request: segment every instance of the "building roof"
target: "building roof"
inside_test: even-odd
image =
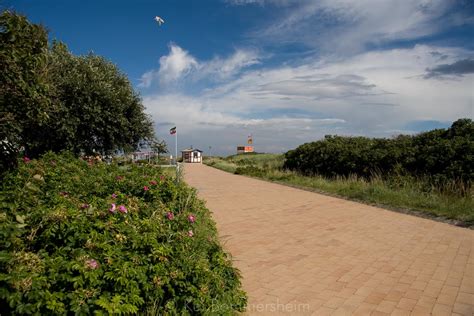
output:
[[[197,151],[202,153],[204,151],[202,151],[198,149],[189,148],[189,149],[182,150],[181,152],[193,152]]]

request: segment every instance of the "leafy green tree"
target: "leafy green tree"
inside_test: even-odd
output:
[[[165,141],[152,140],[150,143],[150,147],[153,152],[157,154],[163,154],[168,152],[168,150],[167,145]]]
[[[93,152],[109,153],[119,149],[131,150],[136,148],[142,139],[153,139],[152,121],[144,112],[144,107],[139,96],[133,89],[127,78],[114,64],[99,56],[92,54],[84,56],[75,56],[70,53],[65,45],[61,43],[54,43],[51,50],[50,67],[52,80],[55,87],[55,96],[62,106],[55,114],[55,124],[50,126],[56,133],[52,150],[69,149],[76,153],[84,153],[89,154]]]
[[[63,43],[54,42],[49,49],[47,32],[43,26],[30,23],[25,17],[5,10],[0,16],[0,105],[0,140],[2,147],[9,150],[2,150],[0,171],[14,166],[19,150],[22,146],[29,157],[36,157],[48,151],[69,150],[77,154],[108,153],[118,150],[130,151],[136,149],[141,140],[154,140],[152,121],[144,112],[144,107],[139,95],[134,90],[128,79],[114,64],[102,57],[92,54],[78,56],[72,55]]]
[[[25,140],[34,135],[35,131],[49,122],[49,113],[51,109],[50,86],[48,75],[48,47],[47,32],[43,26],[29,23],[25,17],[5,10],[0,16],[0,140],[4,146],[8,147],[8,151],[2,151],[0,155],[0,172],[5,169],[14,166],[17,153],[21,145],[25,144]]]

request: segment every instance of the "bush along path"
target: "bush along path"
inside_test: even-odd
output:
[[[196,198],[195,192],[184,184],[177,184],[158,169],[132,165],[123,166],[87,163],[67,154],[47,154],[38,160],[24,159],[17,170],[8,174],[2,184],[0,195],[0,314],[111,314],[229,314],[245,309],[246,295],[241,289],[239,274],[218,241],[215,226],[203,202]]]

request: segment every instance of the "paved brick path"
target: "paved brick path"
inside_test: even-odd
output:
[[[248,314],[325,315],[458,315],[474,315],[474,231],[305,191],[230,174],[206,166],[186,164],[185,169],[185,181],[196,188],[213,214],[226,249],[232,254],[236,265],[243,273],[243,285],[249,296]]]

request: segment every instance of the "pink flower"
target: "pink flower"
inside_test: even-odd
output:
[[[82,209],[86,209],[89,208],[89,205],[86,203],[82,204],[81,207]]]
[[[116,176],[116,180],[120,181],[123,180],[124,177],[122,176]]]
[[[196,219],[194,215],[193,216],[192,214],[188,216],[188,220],[190,223],[194,223]]]
[[[112,195],[113,200],[114,199],[118,198],[117,197],[117,196],[114,192]]]
[[[124,205],[120,205],[119,207],[119,211],[122,213],[127,213],[128,212],[126,207]]]
[[[31,159],[29,157],[25,156],[23,158],[24,163],[29,163]]]
[[[86,266],[91,269],[96,269],[99,267],[99,263],[96,260],[92,259],[88,259],[90,260],[86,260]]]
[[[194,234],[192,230],[189,230],[187,233],[187,234],[189,237],[193,237]]]
[[[174,218],[174,214],[170,212],[167,212],[166,216],[169,220],[173,220]]]
[[[153,180],[149,182],[151,186],[152,185],[157,185],[157,181]]]
[[[149,189],[149,187],[147,186],[145,186],[143,187],[144,191],[148,191]]]
[[[111,205],[111,208],[109,210],[110,213],[114,213],[115,215],[116,211],[116,206],[113,202]]]

